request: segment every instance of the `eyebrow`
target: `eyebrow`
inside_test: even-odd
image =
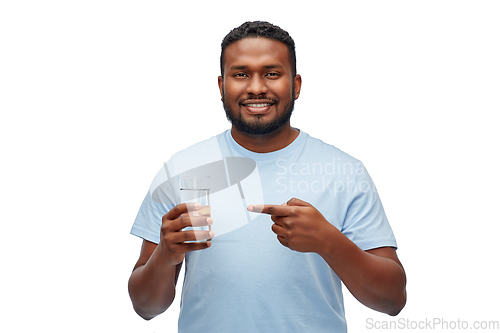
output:
[[[268,69],[284,68],[283,67],[283,66],[279,64],[272,64],[274,65],[269,65],[263,66],[263,68]],[[232,66],[231,65],[230,70],[243,70],[248,68],[248,66],[244,65],[240,65],[242,66]]]

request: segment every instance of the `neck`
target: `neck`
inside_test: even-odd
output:
[[[284,148],[290,144],[296,139],[300,132],[299,130],[291,127],[289,123],[280,129],[267,135],[252,135],[241,132],[232,127],[231,130],[231,135],[236,142],[243,147],[253,152],[260,153],[267,153],[279,150]]]

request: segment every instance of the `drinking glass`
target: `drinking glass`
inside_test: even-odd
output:
[[[181,176],[179,179],[180,192],[181,202],[186,203],[199,203],[203,206],[198,210],[188,212],[192,216],[201,216],[210,217],[209,195],[210,189],[210,176]],[[207,231],[211,230],[209,226],[197,226],[195,227],[187,227],[182,230],[200,230]],[[206,239],[197,239],[196,242],[204,241]]]

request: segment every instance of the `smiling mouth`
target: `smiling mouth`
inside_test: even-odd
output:
[[[274,104],[272,103],[245,103],[241,105],[243,106],[243,107],[248,113],[256,115],[265,114],[269,112]]]
[[[248,113],[255,114],[263,114],[269,112],[270,108],[275,105],[275,101],[266,98],[265,100],[248,99],[240,103],[240,104]]]
[[[271,103],[250,103],[246,104],[242,104],[247,107],[258,108],[262,108],[264,107],[274,105]]]

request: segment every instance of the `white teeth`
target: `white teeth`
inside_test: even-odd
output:
[[[266,103],[262,103],[260,104],[247,104],[248,107],[257,107],[255,108],[265,107],[270,105],[272,104]]]

